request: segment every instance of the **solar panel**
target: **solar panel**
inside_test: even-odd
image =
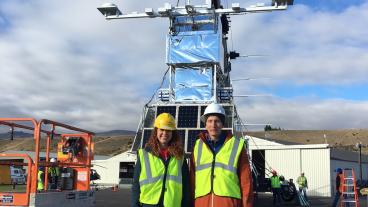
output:
[[[203,115],[205,110],[207,106],[201,106],[201,111],[200,116],[202,116]],[[205,126],[204,122],[200,121],[200,128],[205,128]]]
[[[198,115],[198,106],[180,106],[179,108],[178,127],[181,128],[195,128],[197,127]]]
[[[226,114],[225,119],[225,123],[224,128],[230,128],[232,127],[233,115],[233,107],[231,106],[224,106],[225,114]]]
[[[183,148],[184,148],[185,144],[185,130],[177,130],[179,137],[181,140]]]
[[[203,131],[204,130],[188,130],[188,135],[187,150],[185,151],[190,152],[192,152],[195,144],[195,142],[199,133]]]
[[[143,149],[145,145],[148,141],[153,130],[151,129],[144,129],[143,134],[143,143],[142,147]]]
[[[132,151],[138,151],[138,149],[139,149],[141,145],[142,135],[142,131],[138,131],[138,132],[135,139],[133,144]]]
[[[160,114],[165,112],[170,114],[174,117],[176,117],[176,106],[158,106],[157,109],[157,117]]]
[[[155,117],[155,111],[153,107],[149,107],[151,108],[148,108],[144,122],[144,127],[148,128],[152,128],[154,123]]]

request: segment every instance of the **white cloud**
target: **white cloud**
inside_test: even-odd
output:
[[[261,123],[266,124],[270,123],[275,127],[279,127],[292,130],[299,129],[336,129],[359,128],[364,128],[368,120],[367,116],[364,115],[368,113],[368,102],[359,102],[344,100],[331,100],[305,99],[284,100],[277,98],[271,98],[255,98],[251,101],[245,102],[242,101],[237,107],[242,119],[251,124]],[[255,127],[249,126],[249,129],[263,129],[263,126]]]
[[[114,21],[106,21],[96,8],[102,4],[102,0],[69,1],[9,1],[1,2],[0,21],[8,23],[8,27],[0,32],[0,103],[0,117],[22,116],[53,119],[96,131],[112,129],[136,129],[142,108],[160,82],[162,76],[167,67],[165,63],[165,36],[168,29],[168,19],[138,19]],[[367,32],[364,28],[368,18],[368,3],[356,7],[352,7],[341,13],[316,12],[304,6],[296,5],[289,11],[270,14],[259,14],[234,17],[232,25],[234,48],[246,54],[267,54],[271,56],[236,61],[233,65],[233,75],[239,77],[271,77],[281,80],[293,81],[298,84],[326,82],[331,84],[339,82],[347,84],[367,81]],[[250,100],[239,101],[240,111],[245,120],[267,122],[286,128],[360,127],[365,127],[358,112],[359,106],[364,113],[366,103],[346,100],[328,100],[311,102],[307,100],[272,100],[266,99]],[[159,8],[165,1],[144,1],[130,1],[118,2],[118,6],[124,6],[123,12],[130,11],[143,11],[145,7]],[[244,86],[236,88],[239,93],[250,93],[255,87],[247,81]],[[345,121],[338,121],[342,117],[350,118],[349,125],[344,125]],[[321,114],[325,114],[320,119],[315,116]],[[294,120],[301,120],[299,126]],[[344,113],[337,111],[342,108]],[[263,81],[269,84],[275,82]]]
[[[253,76],[259,76],[270,75],[277,79],[282,79],[294,82],[298,84],[314,84],[323,82],[327,84],[334,84],[337,82],[346,84],[359,82],[363,83],[367,81],[368,75],[367,69],[368,63],[367,55],[368,41],[368,31],[363,29],[368,19],[367,13],[365,12],[368,8],[368,3],[358,6],[354,6],[349,8],[341,13],[314,11],[310,8],[302,5],[296,5],[286,12],[280,13],[265,14],[255,15],[250,18],[245,18],[237,17],[233,22],[233,31],[234,42],[242,43],[236,45],[235,49],[245,53],[256,54],[263,54],[270,55],[262,58],[251,58],[234,65],[243,67],[242,72],[247,73]]]

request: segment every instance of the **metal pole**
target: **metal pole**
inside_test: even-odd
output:
[[[14,140],[14,127],[12,124],[10,131],[11,129],[11,135],[10,140]]]
[[[361,151],[362,145],[360,142],[358,146],[359,146],[359,161],[360,175],[360,181],[362,185],[362,162]]]

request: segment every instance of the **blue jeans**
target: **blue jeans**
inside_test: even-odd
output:
[[[341,194],[338,190],[335,195],[334,200],[332,206],[333,207],[337,207],[339,199],[340,199],[341,195]],[[349,207],[349,203],[345,203],[344,207],[345,205],[345,207]]]
[[[332,207],[337,207],[339,199],[340,199],[341,193],[338,191],[336,191],[333,202]]]
[[[302,194],[304,197],[307,202],[308,200],[308,198],[306,192],[306,187],[299,187],[299,191],[301,195]]]

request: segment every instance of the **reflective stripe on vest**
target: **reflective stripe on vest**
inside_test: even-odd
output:
[[[197,198],[208,194],[212,191],[215,195],[222,196],[231,197],[241,199],[241,195],[238,176],[237,172],[238,162],[241,152],[244,146],[244,141],[234,137],[225,142],[219,151],[215,156],[209,148],[201,139],[197,139],[194,149],[195,169],[196,170],[195,175],[196,179],[195,180],[196,189],[195,187],[195,198]],[[211,183],[211,178],[213,178],[213,183]]]
[[[157,157],[143,149],[139,149],[139,156],[141,163],[141,171],[139,179],[140,187],[140,201],[141,203],[154,205],[158,204],[162,191],[165,174],[165,166],[162,160],[158,157]],[[180,207],[182,198],[182,167],[183,161],[182,159],[178,160],[173,157],[171,157],[167,168],[165,186],[164,199],[163,201],[164,207]]]

